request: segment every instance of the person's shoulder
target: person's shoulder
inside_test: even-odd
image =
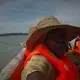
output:
[[[49,63],[45,57],[41,55],[34,55],[36,56],[32,56],[31,60],[34,60],[45,61]]]
[[[32,56],[30,60],[29,60],[25,66],[25,67],[22,72],[22,80],[25,80],[26,80],[27,76],[33,73],[34,72],[38,71],[44,74],[44,75],[47,75],[49,71],[51,67],[50,68],[51,65],[50,64],[44,56],[40,55],[34,55],[36,56]],[[24,79],[24,78],[25,78],[26,79]],[[46,74],[46,73],[47,73],[47,74]]]
[[[30,59],[30,63],[31,61],[33,65],[34,64],[35,65],[36,64],[40,64],[35,66],[40,67],[40,65],[45,67],[46,68],[50,68],[51,64],[50,63],[44,56],[40,55],[36,55],[34,56]]]

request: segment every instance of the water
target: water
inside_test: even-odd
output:
[[[20,45],[20,41],[21,42],[25,40],[27,40],[27,35],[20,35],[18,36],[8,36],[0,37],[0,69],[4,68],[10,61],[18,52],[22,50],[23,47]]]

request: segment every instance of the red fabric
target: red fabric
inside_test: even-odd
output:
[[[25,54],[27,57],[26,58],[24,62],[23,62],[22,63],[22,64],[18,66],[18,67],[22,66],[22,67],[21,71],[20,68],[15,71],[13,75],[12,80],[21,80],[20,77],[21,72],[23,68],[23,64],[24,63],[24,68],[25,66],[26,65],[28,60],[30,60],[31,57],[36,55],[40,55],[39,54],[44,56],[52,65],[53,66],[57,67],[56,68],[60,73],[60,74],[57,78],[56,80],[80,80],[78,70],[76,66],[71,63],[67,56],[62,56],[61,59],[59,59],[54,56],[53,57],[51,53],[50,55],[50,50],[49,52],[48,48],[45,48],[47,47],[41,44],[39,45],[38,45],[32,53],[27,52],[25,52]],[[29,56],[27,56],[27,54],[28,53]],[[17,76],[15,75],[18,74]]]
[[[78,45],[77,49],[80,50],[80,40],[78,41]]]
[[[46,48],[47,47],[43,45],[39,45],[37,49],[40,53],[42,55],[54,66],[58,69],[57,70],[61,71],[60,72],[60,75],[58,76],[56,80],[72,80],[70,79],[75,80],[80,80],[79,75],[78,68],[71,62],[67,56],[62,56],[61,58],[62,60],[56,58],[50,54],[50,51]],[[64,67],[64,65],[66,65],[68,69],[68,72]]]
[[[24,53],[24,58],[23,59],[14,71],[12,75],[11,76],[11,80],[21,80],[21,73],[24,67],[24,64],[26,57],[31,53],[27,50],[25,50]]]
[[[11,74],[11,79],[9,80],[21,80],[21,73],[24,67],[24,63],[25,59],[23,59],[14,71],[12,75]]]

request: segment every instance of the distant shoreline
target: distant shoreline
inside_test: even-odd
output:
[[[28,35],[28,33],[2,33],[4,34],[0,34],[0,36],[13,36],[24,35]]]

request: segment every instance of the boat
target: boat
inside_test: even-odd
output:
[[[13,72],[16,68],[20,62],[21,62],[24,57],[24,52],[26,48],[24,47],[12,60],[1,70],[0,75],[0,80],[9,80]],[[22,46],[24,46],[25,41],[24,41],[19,44]]]

